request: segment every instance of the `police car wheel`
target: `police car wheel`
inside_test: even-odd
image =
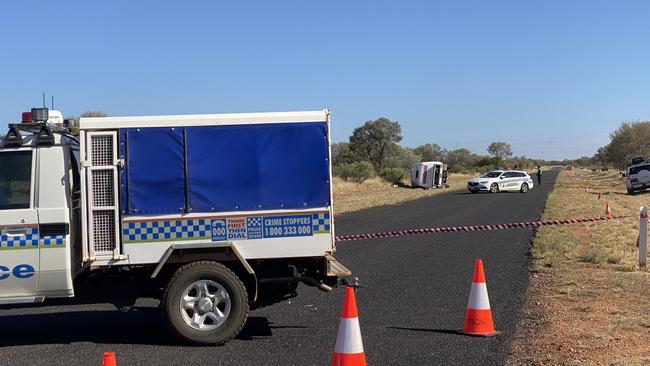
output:
[[[225,343],[237,335],[243,327],[249,311],[248,300],[246,289],[235,273],[226,267],[216,262],[208,261],[197,261],[183,266],[174,273],[165,290],[161,303],[161,308],[165,322],[175,336],[184,343],[204,345],[219,345]]]
[[[523,183],[521,186],[520,191],[523,193],[527,193],[529,189],[528,185],[526,184],[528,183]]]
[[[490,191],[491,193],[495,193],[499,192],[499,189],[497,183],[493,183],[490,187]]]

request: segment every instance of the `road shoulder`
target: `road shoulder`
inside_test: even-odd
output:
[[[554,190],[550,195],[542,218],[548,220],[602,215],[607,201],[617,215],[631,215],[625,220],[557,227],[541,228],[534,237],[532,249],[534,261],[523,313],[512,343],[508,365],[555,365],[590,364],[638,365],[650,363],[650,349],[646,346],[650,333],[650,322],[647,318],[647,310],[650,306],[650,299],[643,290],[650,287],[650,273],[635,266],[638,257],[634,245],[638,229],[638,208],[644,199],[641,195],[626,196],[624,181],[613,172],[566,172],[560,173]]]

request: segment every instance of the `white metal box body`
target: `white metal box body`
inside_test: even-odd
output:
[[[321,257],[334,251],[329,130],[329,110],[307,112],[84,118],[80,121],[81,152],[84,259],[95,265],[157,264],[170,247],[196,243],[222,245],[227,242],[235,246],[244,259],[261,259],[307,257]]]

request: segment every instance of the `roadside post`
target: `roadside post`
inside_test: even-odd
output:
[[[648,211],[647,207],[643,206],[640,209],[640,222],[639,245],[639,267],[646,267],[647,249],[648,222]]]

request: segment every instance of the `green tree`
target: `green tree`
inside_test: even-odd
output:
[[[504,142],[496,141],[498,142],[493,142],[489,145],[487,149],[488,153],[499,160],[509,159],[512,155],[511,145]]]
[[[402,140],[400,123],[382,117],[374,121],[366,121],[363,126],[356,128],[350,138],[349,149],[361,158],[370,162],[376,171],[380,171],[385,165],[386,161],[390,154],[396,152],[399,146],[397,144]]]
[[[372,178],[375,174],[372,164],[366,161],[360,161],[362,162],[349,163],[345,163],[340,165],[335,169],[335,173],[342,178],[347,181],[352,181],[360,183],[367,179]]]
[[[387,158],[385,162],[384,167],[396,168],[400,169],[404,171],[410,171],[412,164],[417,162],[421,160],[420,155],[416,154],[413,149],[407,147],[403,147],[397,146],[391,153]]]
[[[338,166],[342,164],[348,164],[353,163],[359,161],[358,157],[354,153],[350,151],[349,143],[345,142],[335,143],[331,145],[332,165],[334,166]]]
[[[405,171],[399,168],[384,168],[380,173],[379,171],[379,176],[384,180],[388,182],[393,184],[397,184],[401,183],[403,178],[405,174]]]
[[[447,152],[445,149],[436,144],[427,144],[416,147],[413,151],[417,154],[421,156],[421,161],[442,161],[444,162]]]
[[[646,142],[650,141],[650,122],[623,122],[619,128],[610,134],[610,143],[598,151],[594,158],[603,165],[609,164],[621,169],[627,164],[629,164],[632,158],[636,156],[650,157],[650,145]]]
[[[447,163],[450,171],[455,172],[463,172],[474,166],[476,161],[478,157],[469,150],[464,148],[460,148],[449,152],[447,156]]]

